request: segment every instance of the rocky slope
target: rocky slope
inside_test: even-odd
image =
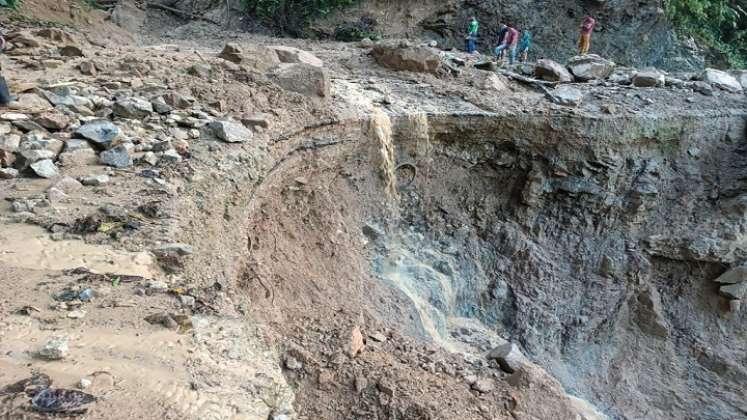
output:
[[[345,22],[354,22],[361,17],[373,18],[378,24],[375,30],[385,37],[399,37],[408,36],[435,40],[444,47],[463,49],[465,32],[471,16],[477,16],[481,26],[478,48],[484,53],[490,53],[497,43],[498,22],[502,20],[512,22],[520,28],[527,28],[534,34],[533,59],[546,58],[563,61],[577,52],[578,28],[585,14],[592,14],[600,22],[593,37],[592,51],[625,65],[640,67],[654,66],[668,70],[684,71],[702,69],[704,63],[702,53],[692,41],[678,39],[665,17],[661,0],[633,1],[628,0],[586,1],[553,0],[545,1],[510,1],[496,0],[475,2],[462,0],[438,1],[407,1],[397,2],[369,0],[344,11],[318,24],[315,29],[331,35],[334,27]]]
[[[621,68],[597,56],[504,69],[479,57],[449,53],[406,42],[368,44],[308,43],[305,50],[273,46],[281,41],[244,35],[215,49],[216,39],[178,39],[176,44],[100,47],[75,30],[24,25],[8,32],[12,47],[3,68],[19,100],[0,114],[1,213],[0,382],[3,414],[43,418],[42,410],[67,411],[48,403],[56,397],[76,410],[86,400],[87,418],[404,419],[604,419],[668,418],[731,419],[745,416],[744,307],[744,182],[739,161],[747,131],[746,97],[736,75],[710,71],[698,76]],[[171,34],[218,30],[193,23]]]

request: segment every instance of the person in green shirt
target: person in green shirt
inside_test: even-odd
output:
[[[468,33],[466,39],[467,43],[466,48],[467,53],[474,53],[476,50],[476,42],[478,34],[479,24],[476,17],[472,16],[468,29]]]

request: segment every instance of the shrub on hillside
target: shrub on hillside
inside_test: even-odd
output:
[[[725,54],[730,65],[734,67],[747,67],[747,0],[666,0],[666,11],[669,19],[681,33],[695,37],[710,47]]]
[[[312,19],[324,16],[338,9],[354,4],[357,0],[244,0],[248,12],[262,20],[264,25],[280,33],[285,33],[297,36],[303,35],[304,30]]]

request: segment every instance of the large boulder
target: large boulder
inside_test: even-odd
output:
[[[224,46],[222,52],[217,56],[223,59],[230,62],[241,65],[245,65],[260,71],[266,71],[275,66],[281,63],[276,52],[270,48],[257,46],[240,46],[235,43],[229,43]]]
[[[377,63],[383,66],[394,70],[401,71],[421,72],[428,73],[437,74],[441,67],[442,63],[440,55],[435,51],[429,47],[417,46],[408,46],[388,44],[377,44],[372,50],[372,54]]]
[[[487,358],[490,360],[496,360],[502,369],[503,370],[509,373],[513,373],[519,370],[526,365],[530,363],[528,359],[525,357],[516,344],[508,342],[495,348],[488,353]]]
[[[650,68],[639,71],[635,73],[632,79],[632,84],[637,87],[664,87],[666,79],[664,73],[654,68]]]
[[[541,59],[537,61],[534,71],[537,78],[544,80],[555,82],[573,82],[573,75],[563,66],[555,61],[548,59]]]
[[[138,33],[145,22],[146,18],[146,12],[136,6],[134,0],[119,0],[111,13],[111,21],[117,25],[132,33]]]
[[[736,78],[729,73],[719,70],[707,68],[702,75],[703,80],[723,90],[735,93],[741,93],[743,90],[742,86]]]
[[[282,46],[273,46],[268,47],[275,52],[282,63],[302,63],[318,67],[323,67],[323,61],[311,53],[297,48]]]
[[[282,63],[274,68],[270,74],[270,78],[279,86],[286,90],[303,94],[312,97],[330,97],[330,82],[328,74],[324,69],[311,65],[300,63]]]
[[[594,54],[587,54],[589,55],[577,56],[574,57],[568,62],[567,67],[577,80],[582,81],[598,80],[607,78],[614,71],[616,64],[611,61]]]

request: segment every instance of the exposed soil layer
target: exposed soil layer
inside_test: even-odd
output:
[[[732,419],[747,416],[743,395],[747,377],[743,301],[723,293],[714,279],[747,259],[744,161],[747,120],[745,95],[711,88],[707,95],[692,91],[693,82],[645,89],[608,81],[573,85],[583,100],[577,106],[557,105],[545,87],[519,82],[515,73],[478,71],[475,57],[459,56],[465,65],[459,72],[423,73],[397,72],[377,65],[368,47],[294,40],[324,62],[328,97],[283,87],[264,60],[236,63],[219,58],[222,41],[193,37],[198,33],[226,34],[196,23],[174,30],[177,44],[103,46],[71,29],[84,57],[62,57],[56,45],[14,51],[3,66],[4,75],[49,108],[48,92],[88,99],[93,109],[68,104],[56,110],[78,123],[100,118],[119,127],[135,161],[121,169],[101,166],[102,149],[91,152],[97,161],[55,166],[59,174],[43,180],[27,168],[0,183],[0,409],[10,417],[46,418],[30,408],[28,392],[4,388],[34,373],[47,374],[57,388],[82,388],[97,398],[85,418],[304,419]],[[0,113],[2,129],[34,144],[72,143],[76,135],[70,127],[50,133],[13,120],[19,112],[36,122],[36,111],[15,109]],[[237,34],[237,48],[272,57],[262,46],[286,42]],[[517,363],[488,359],[487,353],[509,341],[526,357]],[[57,336],[68,340],[67,354],[60,358],[40,358],[40,348]],[[122,109],[125,104],[157,103],[159,97],[179,105],[165,112]],[[233,143],[216,137],[214,125],[231,122],[244,137]],[[107,175],[107,183],[58,190],[90,175]],[[96,75],[81,72],[91,60]]]

